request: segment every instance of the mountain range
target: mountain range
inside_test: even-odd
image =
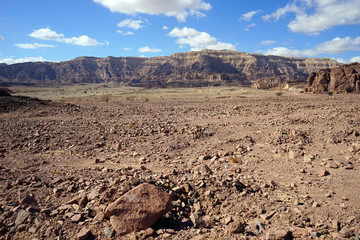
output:
[[[117,82],[127,86],[152,87],[187,87],[233,85],[251,86],[257,88],[267,88],[274,87],[282,83],[305,83],[310,74],[324,68],[331,68],[341,65],[331,58],[306,58],[273,56],[225,50],[218,51],[214,50],[203,50],[181,53],[175,53],[169,56],[147,58],[143,57],[108,57],[104,58],[90,57],[80,57],[72,60],[61,62],[31,62],[8,65],[0,63],[0,84],[31,84],[40,85]]]

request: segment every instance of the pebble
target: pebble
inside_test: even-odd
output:
[[[19,226],[20,224],[24,223],[31,214],[31,213],[25,210],[20,210],[18,213],[18,214],[15,221],[15,226]]]
[[[331,175],[329,174],[331,173],[326,170],[320,170],[318,174],[320,176],[322,176],[320,177]]]
[[[106,237],[110,239],[111,238],[115,237],[115,231],[113,230],[109,227],[105,227],[104,229],[104,233]]]
[[[92,235],[90,230],[86,227],[83,227],[77,234],[76,236],[77,240],[86,240]]]

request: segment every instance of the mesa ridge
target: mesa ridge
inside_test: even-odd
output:
[[[108,57],[104,58],[88,57],[79,57],[69,61],[59,62],[32,62],[8,65],[0,64],[0,83],[25,84],[63,84],[115,82],[121,83],[127,86],[148,87],[188,87],[234,85],[250,86],[264,89],[277,86],[282,83],[305,83],[310,73],[315,72],[321,69],[339,66],[336,61],[328,58],[309,58],[270,56],[225,50],[218,51],[212,50],[204,50],[192,52],[178,53],[167,56],[147,58],[141,57]]]

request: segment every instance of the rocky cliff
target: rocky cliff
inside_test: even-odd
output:
[[[0,83],[37,84],[65,84],[111,82],[119,82],[131,86],[154,87],[187,87],[231,84],[251,86],[258,88],[267,88],[275,86],[281,83],[305,82],[310,73],[320,69],[338,66],[336,61],[326,58],[292,58],[276,56],[268,56],[257,54],[250,54],[242,52],[222,50],[224,51],[205,50],[197,52],[176,53],[168,57],[141,58],[137,57],[109,57],[105,58],[81,57],[69,61],[56,63],[52,62],[25,63],[9,65],[0,64]]]
[[[360,63],[351,63],[353,64],[348,64],[337,67],[331,69],[329,68],[322,69],[315,73],[311,73],[309,77],[305,88],[305,92],[310,92],[319,93],[328,91],[337,92],[360,92]]]

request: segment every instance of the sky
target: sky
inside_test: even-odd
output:
[[[11,64],[30,61],[52,61],[57,62],[70,60],[82,56],[107,57],[107,56],[124,57],[128,56],[139,57],[169,56],[174,53],[209,49],[220,50],[225,49],[243,52],[294,57],[329,57],[343,63],[360,62],[360,0],[272,0],[266,1],[254,0],[250,1],[240,0],[0,0],[0,62]]]

